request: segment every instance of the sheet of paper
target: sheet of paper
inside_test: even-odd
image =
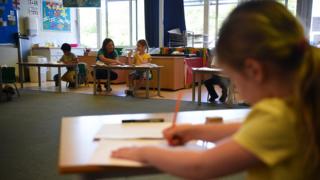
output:
[[[110,140],[104,139],[99,141],[97,148],[93,154],[88,164],[96,165],[115,166],[135,167],[139,167],[144,166],[144,165],[138,162],[128,160],[112,158],[111,155],[112,151],[116,150],[122,147],[137,146],[157,145],[158,144],[165,143],[165,141],[163,140]]]
[[[140,123],[133,123],[111,124],[107,124],[103,125],[94,137],[94,139],[163,139],[162,131],[166,128],[170,127],[173,124],[169,122],[151,123],[142,123],[138,122]]]
[[[201,67],[197,69],[201,70],[212,71],[218,71],[219,72],[223,70],[219,68],[213,68],[205,67]]]
[[[147,165],[141,163],[129,160],[119,159],[114,158],[110,157],[112,152],[113,151],[123,147],[128,147],[133,146],[137,147],[142,146],[155,146],[160,148],[164,148],[176,151],[187,150],[198,151],[202,151],[208,149],[204,146],[199,145],[201,144],[195,142],[191,142],[184,146],[172,147],[167,145],[167,141],[163,140],[117,140],[103,139],[98,142],[98,145],[95,151],[91,157],[89,161],[90,166],[91,165],[114,166],[134,167],[138,167],[145,166]]]

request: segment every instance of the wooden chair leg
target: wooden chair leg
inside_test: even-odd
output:
[[[16,85],[16,83],[13,83],[15,87],[15,89],[17,93],[18,97],[20,97],[20,94],[18,89]]]

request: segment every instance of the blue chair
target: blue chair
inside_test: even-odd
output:
[[[2,83],[5,84],[13,84],[15,86],[15,90],[16,90],[18,96],[20,97],[20,94],[16,85],[16,84],[15,67],[3,67],[1,68],[2,78]]]

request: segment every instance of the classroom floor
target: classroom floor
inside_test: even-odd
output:
[[[192,88],[186,88],[188,89],[183,89],[175,91],[165,90],[161,90],[161,97],[157,96],[157,92],[155,88],[155,90],[150,90],[150,98],[155,99],[176,99],[178,93],[182,91],[183,95],[182,100],[187,101],[192,101]],[[24,83],[24,88],[28,89],[45,91],[52,92],[58,92],[58,88],[54,86],[54,81],[46,81],[48,82],[41,83],[41,87],[39,89],[38,84],[39,83]],[[80,93],[85,94],[93,94],[93,84],[88,84],[87,86],[82,84],[79,88],[75,88],[73,89],[67,88],[65,82],[62,82],[62,92]],[[104,87],[102,92],[98,93],[98,95],[107,96],[107,95],[118,96],[126,96],[124,92],[127,88],[126,84],[112,84],[111,86],[112,90],[110,93],[106,93]],[[207,102],[207,98],[208,94],[206,89],[203,85],[201,89],[202,95],[202,102]],[[146,90],[142,89],[136,92],[137,96],[137,97],[141,98],[145,97],[145,91]],[[221,93],[221,89],[219,87],[215,87],[216,91],[220,94]],[[197,91],[198,87],[196,87],[196,101],[197,99]]]

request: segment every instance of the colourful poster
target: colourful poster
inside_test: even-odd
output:
[[[43,30],[58,31],[71,31],[71,25],[70,8],[64,8],[61,0],[57,1],[58,0],[43,0],[43,4],[42,2],[43,8]]]

